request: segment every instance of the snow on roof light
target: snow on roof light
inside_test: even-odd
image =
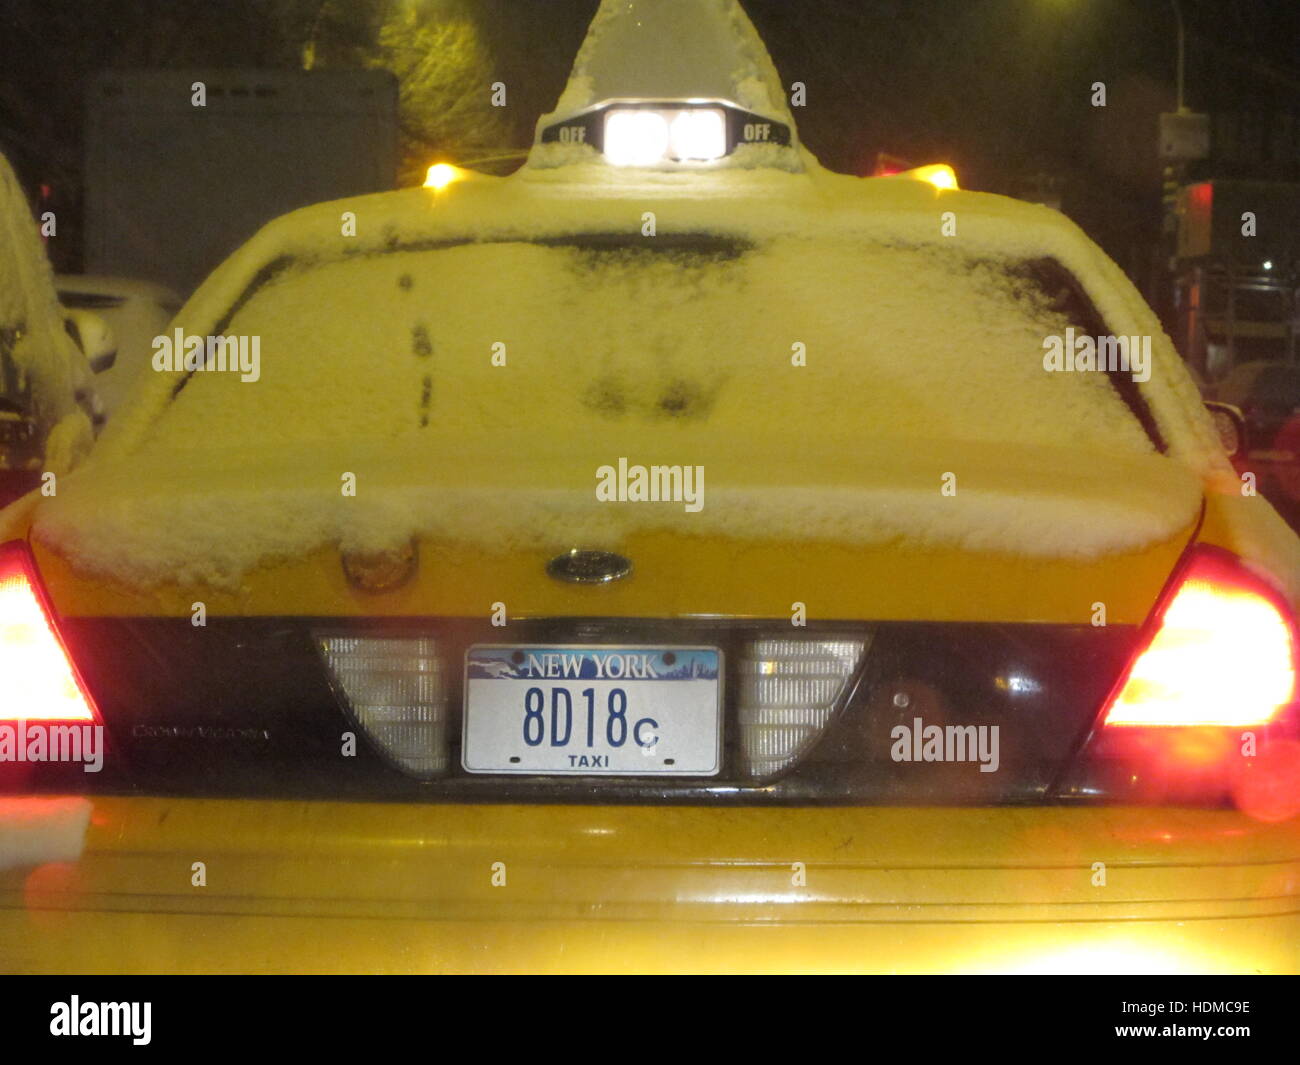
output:
[[[682,129],[670,132],[672,144],[656,155],[682,159],[717,159],[737,143],[773,144],[796,151],[793,121],[781,81],[764,45],[737,0],[603,0],[574,63],[568,82],[553,112],[542,116],[537,125],[537,144],[530,162],[536,165],[547,156],[545,141],[560,141],[563,147],[601,147],[586,136],[561,137],[542,135],[581,114],[615,101],[659,101],[663,105],[709,102],[731,105],[742,123],[782,127],[778,135],[731,136],[723,151],[717,151],[717,120],[706,114],[680,124]],[[633,117],[619,123],[617,156],[640,155],[620,138],[636,125],[648,133],[652,120]],[[557,155],[542,166],[575,160],[571,153]],[[723,117],[723,137],[730,132]]]

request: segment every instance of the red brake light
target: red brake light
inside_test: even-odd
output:
[[[1276,592],[1227,551],[1199,546],[1157,610],[1152,637],[1133,660],[1103,715],[1106,727],[1223,726],[1237,728],[1266,726],[1291,704],[1296,694],[1297,634],[1291,611]]]
[[[0,545],[0,721],[98,721],[97,711],[55,627],[53,615],[26,545],[18,541]]]

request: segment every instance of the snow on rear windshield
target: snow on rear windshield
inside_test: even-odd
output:
[[[962,258],[949,250],[787,237],[760,244],[661,235],[632,245],[624,238],[468,244],[355,255],[331,263],[283,262],[219,327],[226,336],[258,340],[257,380],[218,368],[193,372],[131,450],[73,476],[37,513],[33,534],[91,571],[147,586],[170,580],[234,587],[261,562],[300,557],[324,545],[371,550],[400,545],[412,536],[503,552],[599,544],[616,548],[641,529],[798,543],[906,541],[1032,556],[1083,558],[1145,546],[1172,536],[1193,519],[1201,496],[1195,476],[1160,453],[1105,373],[1045,373],[1043,338],[1088,320],[1066,285],[1031,264]],[[655,503],[601,493],[602,472],[627,463],[693,472],[693,489]],[[940,492],[956,470],[961,489]]]
[[[652,433],[675,425],[738,448],[775,437],[810,448],[826,437],[868,441],[946,440],[1065,447],[1095,452],[1150,453],[1151,440],[1105,373],[1045,373],[1044,338],[1081,324],[1059,291],[1022,263],[969,259],[942,247],[902,247],[783,238],[758,246],[660,237],[638,243],[475,243],[432,250],[393,251],[317,265],[298,265],[260,288],[224,328],[225,335],[257,338],[260,377],[249,383],[233,372],[194,372],[152,430],[144,450],[207,450],[212,439],[263,453],[328,441],[406,441],[444,455],[449,448],[488,447],[505,428],[543,443],[611,429]]]

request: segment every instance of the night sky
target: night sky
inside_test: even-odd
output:
[[[1175,19],[1172,3],[1148,0],[743,0],[785,82],[804,81],[808,104],[797,115],[803,141],[832,169],[868,174],[879,151],[918,162],[950,161],[966,187],[1019,194],[1046,178],[1060,187],[1063,207],[1135,275],[1159,228],[1161,167],[1155,155],[1156,115],[1174,107]],[[320,0],[0,0],[0,145],[30,190],[49,182],[72,204],[79,198],[82,99],[87,76],[104,67],[177,66],[294,67],[299,60],[296,36],[320,8]],[[1300,181],[1300,4],[1290,0],[1182,0],[1188,35],[1186,104],[1234,124],[1230,151],[1193,165],[1186,176],[1241,176]],[[467,0],[494,55],[496,76],[510,85],[514,144],[526,147],[538,114],[552,107],[598,0]],[[349,18],[375,0],[330,0],[335,34],[347,35]],[[1107,83],[1107,108],[1090,106],[1091,84]]]

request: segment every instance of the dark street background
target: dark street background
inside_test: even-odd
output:
[[[785,83],[805,82],[808,104],[796,114],[803,141],[830,169],[866,175],[882,151],[919,164],[943,160],[955,166],[964,187],[1056,201],[1142,283],[1161,227],[1161,166],[1156,154],[1156,116],[1175,107],[1176,16],[1173,4],[1152,0],[747,0],[743,4],[766,42]],[[242,67],[333,69],[385,64],[414,79],[409,57],[423,47],[441,48],[471,97],[467,108],[438,107],[436,92],[414,97],[402,121],[419,149],[454,160],[526,148],[537,116],[556,100],[598,0],[416,0],[406,5],[422,34],[396,35],[409,54],[379,44],[381,23],[404,5],[384,0],[0,0],[0,148],[14,165],[30,194],[76,214],[80,204],[83,100],[88,78],[101,68]],[[1300,179],[1300,3],[1181,0],[1187,33],[1186,103],[1214,120],[1213,155],[1189,166],[1186,176]],[[482,108],[492,80],[507,83],[510,107],[503,113]],[[74,238],[51,250],[61,271],[79,268]],[[1092,85],[1106,83],[1107,107],[1091,106]],[[452,20],[464,31],[458,36],[438,37],[438,26]]]

